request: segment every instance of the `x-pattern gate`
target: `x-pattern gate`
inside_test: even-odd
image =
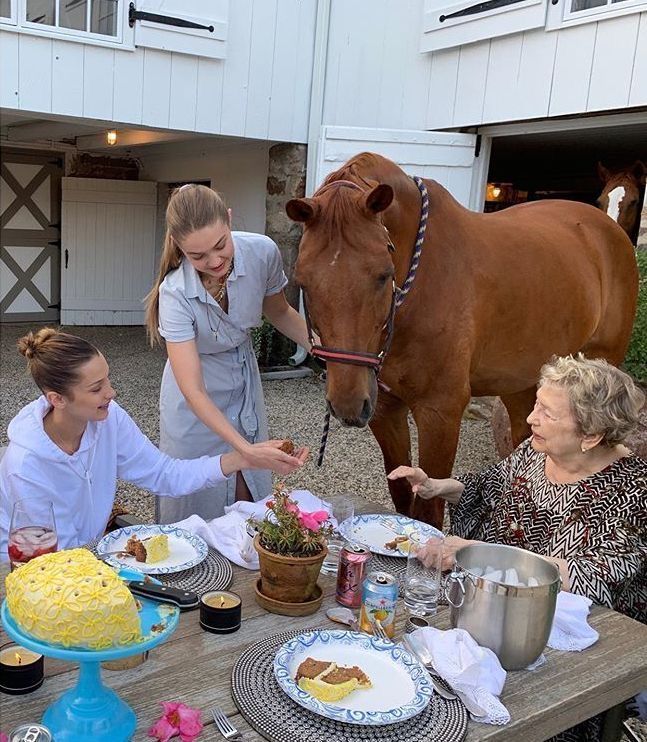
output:
[[[10,151],[4,153],[0,171],[0,306],[0,322],[33,321],[58,321],[60,304],[60,220],[62,161],[52,155]]]

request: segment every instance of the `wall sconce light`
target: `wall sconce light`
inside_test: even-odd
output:
[[[112,146],[116,144],[117,140],[117,133],[115,130],[111,130],[106,132],[106,143],[110,146]]]
[[[487,183],[486,190],[486,201],[496,202],[501,201],[510,200],[512,188],[511,184],[503,183]]]

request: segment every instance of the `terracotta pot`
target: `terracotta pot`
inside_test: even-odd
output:
[[[260,535],[256,534],[254,544],[259,556],[261,579],[261,592],[266,596],[274,600],[289,603],[301,603],[311,601],[316,597],[316,587],[322,564],[327,552],[326,546],[316,555],[304,557],[296,557],[279,555],[269,551],[260,544]]]

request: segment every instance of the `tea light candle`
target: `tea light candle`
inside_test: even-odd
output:
[[[242,606],[241,599],[237,594],[226,591],[214,591],[202,595],[200,606],[200,623],[203,629],[215,633],[231,633],[239,629],[241,624],[241,610]]]
[[[37,689],[42,685],[44,677],[44,661],[43,656],[14,643],[8,643],[0,646],[0,692],[15,695],[25,694]]]

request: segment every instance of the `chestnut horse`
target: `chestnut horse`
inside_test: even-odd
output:
[[[313,198],[292,199],[285,207],[290,218],[305,225],[294,275],[302,287],[312,328],[321,338],[321,355],[328,358],[326,397],[330,410],[344,425],[365,426],[368,422],[382,450],[386,472],[411,461],[407,413],[411,409],[419,434],[419,464],[430,476],[443,478],[451,475],[463,412],[471,396],[500,395],[509,413],[515,445],[528,435],[526,419],[533,405],[539,368],[553,354],[584,353],[592,357],[604,357],[616,365],[622,361],[629,341],[636,304],[638,276],[633,249],[624,231],[594,207],[576,202],[548,200],[519,205],[491,214],[474,213],[461,206],[442,186],[431,180],[420,181],[428,190],[429,210],[417,275],[393,318],[394,300],[408,273],[421,215],[421,188],[393,162],[377,154],[361,153],[329,176]],[[396,510],[441,527],[443,518],[443,501],[414,498],[406,479],[388,483]],[[393,341],[382,367],[380,354]]]
[[[598,174],[604,185],[603,191],[598,199],[598,207],[621,226],[628,235],[634,245],[637,241],[646,183],[647,169],[642,161],[638,160],[630,167],[619,171],[612,172],[598,162]]]

